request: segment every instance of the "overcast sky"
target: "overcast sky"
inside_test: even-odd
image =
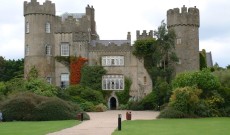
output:
[[[166,20],[166,10],[178,7],[180,8],[184,5],[187,7],[192,7],[196,6],[200,11],[200,31],[199,35],[200,39],[200,50],[205,49],[207,52],[212,51],[213,63],[217,62],[220,66],[225,67],[230,64],[230,0],[52,0],[53,4],[55,2],[57,15],[67,12],[72,13],[85,13],[85,8],[87,4],[92,5],[95,9],[95,18],[97,26],[97,31],[100,36],[100,39],[104,40],[113,39],[126,39],[127,31],[131,32],[132,37],[132,41],[136,40],[136,30],[156,30],[162,20]],[[23,4],[24,0],[5,0],[0,2],[0,13],[1,11],[0,20],[0,56],[2,56],[6,59],[20,59],[24,57],[24,27]],[[41,4],[46,0],[37,0]]]

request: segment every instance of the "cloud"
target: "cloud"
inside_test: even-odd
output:
[[[200,50],[205,49],[207,53],[208,52],[212,51],[213,63],[217,63],[216,62],[222,67],[227,67],[225,66],[230,65],[230,54],[229,56],[230,45],[229,47],[230,39],[228,38],[220,38],[216,37],[218,38],[207,39],[209,40],[204,40],[200,41]]]

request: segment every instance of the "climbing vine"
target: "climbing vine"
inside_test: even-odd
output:
[[[71,57],[70,62],[70,83],[71,85],[78,84],[80,83],[81,77],[81,69],[84,64],[87,60],[87,59],[80,56],[78,57]]]
[[[56,56],[55,59],[59,62],[66,66],[70,71],[70,83],[71,85],[78,84],[80,83],[81,77],[81,69],[84,64],[87,60],[87,59],[80,56],[79,57],[71,56]]]

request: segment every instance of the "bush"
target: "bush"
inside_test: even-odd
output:
[[[175,108],[169,107],[167,107],[161,111],[159,116],[157,117],[160,118],[184,118],[191,117],[186,114],[180,111],[173,109]]]
[[[94,110],[94,104],[91,102],[86,101],[86,102],[80,104],[81,107],[84,111],[89,112],[93,112]]]
[[[129,92],[130,94],[130,89],[132,82],[132,80],[128,78],[125,78],[125,87],[123,91],[120,91],[116,92],[116,96],[118,97],[118,100],[120,104],[127,104],[127,102],[128,102],[130,97]]]
[[[75,111],[73,106],[67,102],[62,100],[58,98],[49,98],[49,99],[43,102],[42,102],[37,106],[36,107],[36,113],[35,111],[36,120],[42,120],[40,121],[49,120],[60,120],[75,119],[76,115],[76,111]]]
[[[105,102],[103,96],[102,92],[95,90],[92,89],[88,87],[86,87],[79,85],[73,85],[66,89],[66,93],[70,95],[71,96],[71,100],[75,102],[81,102],[81,103],[86,101],[91,102],[95,105],[102,103],[104,103]]]
[[[230,70],[229,69],[227,70],[219,70],[218,72],[218,70],[214,72],[213,71],[213,75],[214,75],[219,79],[221,84],[223,87],[227,87],[230,88],[230,80],[229,82],[230,78]]]
[[[196,109],[197,105],[199,102],[199,95],[200,95],[202,91],[200,89],[189,87],[185,87],[183,88],[178,88],[173,91],[173,93],[170,98],[169,106],[178,111],[182,112],[186,114],[194,114],[194,112]]]
[[[144,97],[141,101],[141,105],[142,105],[144,110],[151,110],[159,108],[158,107],[156,93],[157,92],[153,91],[151,93]]]
[[[94,107],[94,111],[97,112],[102,112],[107,111],[107,107],[103,104],[101,104],[103,103],[99,104]]]
[[[177,75],[175,79],[173,81],[173,88],[180,88],[188,86],[193,87],[195,86],[196,87],[200,89],[202,89],[203,93],[201,94],[205,97],[210,96],[208,95],[212,92],[210,91],[216,90],[220,87],[220,83],[217,77],[214,76],[208,69],[196,72],[192,72],[184,73]]]
[[[75,119],[77,112],[81,111],[79,106],[78,105],[67,102],[58,98],[53,98],[41,96],[39,96],[35,94],[26,92],[27,93],[18,93],[12,96],[7,100],[3,102],[0,109],[2,110],[3,114],[4,120],[9,121],[15,120],[22,121],[47,120],[58,120],[71,119]]]
[[[38,96],[32,93],[17,93],[19,94],[11,95],[9,98],[9,99],[3,102],[1,107],[0,109],[2,110],[3,114],[4,120],[8,121],[17,120],[34,120],[34,118],[35,118],[33,114],[34,114],[36,105],[46,99],[45,97]]]
[[[126,104],[120,104],[119,107],[120,110],[127,110],[128,109],[128,105]]]
[[[141,103],[142,102],[133,101],[129,101],[128,104],[128,109],[133,110],[144,110],[144,108]]]

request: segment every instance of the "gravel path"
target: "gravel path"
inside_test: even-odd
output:
[[[75,126],[70,128],[64,129],[60,131],[52,133],[47,134],[50,135],[111,135],[113,131],[117,128],[118,124],[118,114],[122,114],[122,120],[126,120],[126,112],[128,111],[122,110],[113,110],[115,111],[97,112],[91,112],[87,113],[89,114],[91,119],[86,121],[84,121],[78,125]],[[159,112],[153,111],[131,111],[132,116],[132,120],[135,120],[140,119],[142,120],[147,119],[154,119],[158,116]]]

